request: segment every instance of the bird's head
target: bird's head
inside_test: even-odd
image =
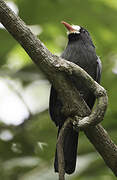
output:
[[[85,44],[86,43],[90,43],[93,47],[94,46],[91,39],[89,32],[84,28],[80,26],[76,25],[71,25],[64,21],[60,22],[65,25],[64,26],[68,29],[67,30],[68,38],[70,42],[73,41],[83,40]]]

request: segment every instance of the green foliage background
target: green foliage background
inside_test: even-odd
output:
[[[13,2],[16,4],[19,10],[19,16],[29,25],[38,25],[41,27],[42,31],[38,37],[48,48],[52,53],[59,54],[62,52],[67,42],[67,37],[65,29],[60,22],[63,20],[67,22],[83,26],[89,31],[96,46],[96,50],[102,61],[103,69],[101,85],[107,90],[109,98],[109,106],[104,120],[102,123],[104,127],[108,132],[112,139],[117,143],[117,121],[116,123],[117,115],[117,41],[117,0],[71,0],[14,0]],[[55,148],[57,131],[55,125],[50,120],[48,111],[47,109],[41,112],[33,114],[27,119],[23,125],[16,126],[8,125],[1,121],[0,124],[0,133],[7,129],[13,134],[13,138],[6,141],[0,138],[0,179],[7,180],[33,180],[48,180],[57,179],[57,175],[54,175],[53,168],[53,160]],[[41,81],[45,81],[45,78],[39,70],[37,69],[28,56],[20,46],[5,29],[0,29],[0,79],[4,80],[9,79],[15,82],[18,81],[21,83],[23,89],[25,89],[38,79],[33,75],[36,73]],[[100,156],[84,135],[83,133],[80,133],[78,153],[79,157],[78,166],[76,172],[70,177],[67,176],[66,179],[79,180],[99,180],[112,180],[116,179],[110,170],[109,170]],[[13,65],[10,69],[8,65],[16,61],[16,58],[20,65]],[[43,96],[38,100],[43,101]],[[8,87],[13,91],[13,87]],[[6,108],[6,116],[7,114],[7,106]]]

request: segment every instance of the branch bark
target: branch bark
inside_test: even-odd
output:
[[[57,149],[58,163],[59,169],[58,167],[59,171],[59,180],[64,180],[65,178],[65,169],[64,171],[65,167],[64,155],[63,148],[65,133],[66,129],[69,128],[71,121],[71,120],[69,117],[65,122],[59,134],[57,142]]]
[[[8,31],[21,45],[29,55],[33,61],[47,76],[47,77],[51,82],[57,90],[62,101],[63,101],[64,107],[63,111],[68,117],[72,115],[72,117],[78,116],[79,117],[85,117],[90,116],[84,119],[78,123],[78,127],[83,128],[84,132],[90,141],[95,147],[102,157],[107,165],[113,172],[117,177],[117,147],[112,141],[105,130],[101,125],[94,126],[102,120],[107,106],[107,96],[105,90],[99,85],[94,81],[93,81],[91,77],[79,67],[56,56],[50,53],[49,51],[39,39],[35,36],[33,34],[23,21],[10,10],[4,2],[3,0],[0,0],[0,21],[5,27]],[[80,77],[88,88],[91,89],[98,99],[97,109],[91,113],[88,107],[84,101],[81,97],[77,90],[72,84],[66,74],[73,74],[78,77]],[[69,100],[72,99],[72,103],[71,100]]]

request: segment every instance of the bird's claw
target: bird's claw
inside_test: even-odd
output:
[[[78,116],[75,116],[74,119],[73,123],[73,127],[75,130],[79,129],[79,122],[82,118]]]

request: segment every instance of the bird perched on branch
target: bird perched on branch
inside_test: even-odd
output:
[[[93,79],[99,83],[100,82],[101,74],[101,63],[99,58],[96,54],[95,47],[93,43],[90,35],[88,31],[82,27],[80,26],[75,25],[71,25],[63,21],[62,22],[68,31],[68,43],[64,51],[61,56],[63,58],[67,60],[76,64],[85,70]],[[67,131],[64,138],[64,144],[63,151],[64,149],[65,170],[66,174],[70,174],[74,172],[76,164],[77,151],[78,141],[78,135],[79,133],[74,130],[72,126],[71,126]],[[61,111],[62,107],[62,103],[58,96],[57,89],[56,91],[52,85],[51,89],[50,98],[49,109],[51,118],[58,127],[58,135],[60,131],[60,130],[66,119],[67,118],[63,115]],[[84,83],[72,75],[71,75],[70,79],[74,85],[80,93],[82,97],[85,101],[89,107],[91,109],[92,109],[95,101],[95,97],[92,93],[84,84]],[[54,164],[55,172],[58,172],[58,162],[57,151],[55,155],[55,160]]]

